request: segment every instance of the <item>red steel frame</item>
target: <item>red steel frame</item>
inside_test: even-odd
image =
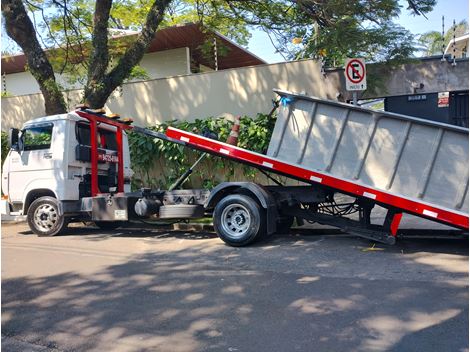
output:
[[[174,128],[169,127],[166,132],[167,137],[168,137],[184,142],[189,146],[221,156],[252,165],[258,167],[306,181],[310,183],[318,183],[338,190],[349,194],[372,199],[378,203],[383,203],[406,212],[461,228],[469,229],[469,219],[468,214],[452,211],[409,199],[351,182],[338,178],[292,165],[264,155],[194,134]],[[399,213],[394,216],[392,223],[391,230],[394,236],[395,235],[401,219],[401,214]]]
[[[102,123],[116,127],[116,138],[118,159],[117,163],[118,167],[118,179],[117,192],[124,192],[124,171],[123,148],[123,131],[132,129],[132,126],[127,125],[118,121],[115,121],[107,117],[83,111],[75,111],[79,116],[87,119],[90,123],[91,165],[91,193],[93,197],[100,193],[98,182],[98,156],[97,135],[98,131],[97,127],[98,123]]]

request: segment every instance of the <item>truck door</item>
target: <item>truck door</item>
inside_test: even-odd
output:
[[[26,127],[20,135],[23,145],[22,151],[18,152],[12,151],[9,168],[9,196],[11,202],[22,202],[24,192],[32,181],[42,181],[51,188],[55,183],[54,172],[53,153],[51,147],[52,142],[53,124],[50,122]]]

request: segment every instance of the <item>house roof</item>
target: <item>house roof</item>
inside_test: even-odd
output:
[[[461,36],[450,40],[445,50],[446,55],[448,53],[452,54],[453,52],[453,46],[455,42],[455,46],[456,50],[462,50],[468,46],[469,39],[469,35],[468,33]]]
[[[158,30],[147,51],[148,53],[161,51],[178,48],[189,47],[192,56],[195,61],[206,66],[214,68],[214,58],[203,54],[200,46],[211,36],[215,36],[217,40],[228,52],[224,55],[221,53],[226,50],[220,50],[217,58],[218,64],[218,69],[224,69],[256,65],[267,63],[266,62],[221,34],[204,28],[198,24],[189,24],[174,26]],[[25,54],[18,54],[20,55],[6,56],[2,57],[1,64],[1,72],[7,74],[24,72],[27,62]],[[136,36],[136,34],[131,34],[124,37],[129,37]]]

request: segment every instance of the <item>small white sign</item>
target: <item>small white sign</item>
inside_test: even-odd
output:
[[[449,107],[449,92],[439,92],[438,95],[438,108],[447,107]]]
[[[361,91],[367,89],[366,74],[366,66],[364,58],[351,58],[346,60],[344,73],[345,75],[346,86],[346,90],[351,91]]]
[[[114,216],[115,220],[127,220],[127,211],[125,210],[115,210],[114,212]]]

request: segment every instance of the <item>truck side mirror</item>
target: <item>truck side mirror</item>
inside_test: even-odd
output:
[[[15,128],[11,128],[9,129],[8,140],[8,144],[9,148],[16,151],[20,151],[19,140],[19,130]]]

